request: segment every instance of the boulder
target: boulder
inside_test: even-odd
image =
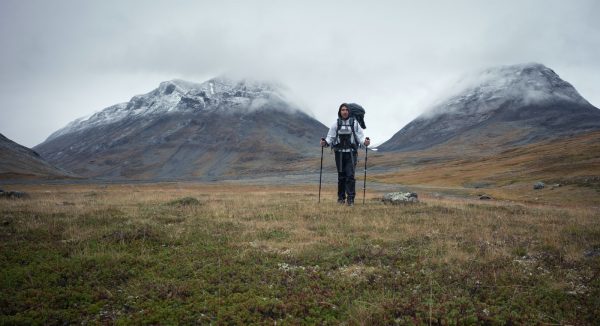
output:
[[[383,196],[382,201],[385,204],[397,204],[414,203],[419,202],[417,193],[411,192],[394,192],[390,193],[387,193]]]
[[[545,186],[546,185],[542,182],[538,182],[534,184],[533,189],[535,190],[539,190],[544,188]]]
[[[485,195],[480,195],[479,199],[482,200],[491,200],[492,198],[488,195],[487,195],[483,194]]]

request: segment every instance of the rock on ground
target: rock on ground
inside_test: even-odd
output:
[[[414,203],[419,202],[417,193],[411,192],[394,192],[390,193],[387,193],[383,196],[382,201],[385,204],[395,204]]]

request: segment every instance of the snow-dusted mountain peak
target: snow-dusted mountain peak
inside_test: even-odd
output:
[[[193,90],[201,89],[201,84],[191,82],[178,79],[173,79],[175,80],[165,81],[160,83],[158,87],[155,91],[158,92],[153,95],[163,94],[161,95],[169,95],[175,92],[182,94],[186,94]]]
[[[207,98],[221,99],[232,98],[248,98],[246,99],[273,97],[284,98],[283,93],[287,91],[286,87],[278,83],[274,82],[261,81],[244,78],[245,79],[235,79],[225,76],[220,76],[201,83],[195,83],[177,79],[161,82],[158,88],[148,94],[140,95],[133,97],[168,97],[175,98],[188,97],[192,98],[197,97],[203,97],[205,102]]]
[[[178,79],[161,82],[157,88],[148,93],[134,96],[129,102],[114,105],[92,115],[88,117],[79,118],[51,135],[47,140],[69,133],[75,132],[92,127],[113,123],[124,119],[139,118],[151,118],[156,115],[169,114],[179,112],[187,112],[221,110],[228,112],[234,112],[245,109],[256,110],[265,107],[290,107],[290,103],[286,103],[286,97],[282,94],[287,88],[276,83],[246,79],[234,79],[226,77],[217,77],[202,83],[195,83]]]
[[[563,80],[551,69],[539,63],[526,63],[522,64],[495,67],[465,76],[454,85],[449,92],[451,95],[441,100],[439,104],[434,106],[426,113],[425,117],[438,114],[454,112],[464,110],[469,114],[475,111],[481,112],[498,107],[507,102],[516,103],[522,105],[542,105],[551,103],[564,102],[574,103],[582,105],[590,105],[571,84]]]
[[[235,79],[225,76],[219,76],[221,77],[214,78],[202,84],[201,87],[211,93],[209,94],[226,94],[229,96],[254,97],[268,95],[274,95],[282,98],[282,93],[287,89],[282,85],[276,82],[262,81],[245,78],[241,79]]]
[[[494,67],[464,77],[443,100],[405,126],[390,139],[379,147],[382,151],[399,150],[423,150],[452,140],[464,145],[500,142],[492,146],[511,146],[515,144],[526,144],[534,141],[600,129],[600,111],[584,99],[571,84],[563,80],[551,69],[539,63],[527,63],[507,66]]]
[[[571,84],[563,80],[551,69],[539,63],[527,63],[508,66],[501,66],[485,70],[481,75],[481,87],[485,88],[490,91],[497,91],[501,92],[509,88],[538,92],[540,96],[546,95],[546,97],[550,97],[554,95],[562,96],[566,99],[577,101],[582,99]]]

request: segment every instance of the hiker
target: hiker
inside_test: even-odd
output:
[[[347,103],[342,103],[339,108],[337,121],[331,127],[327,135],[326,139],[321,139],[320,146],[325,147],[331,145],[335,153],[335,160],[338,173],[338,203],[341,204],[347,203],[348,206],[354,206],[355,190],[355,170],[358,158],[357,151],[359,144],[363,144],[368,147],[370,143],[369,137],[365,138],[363,131],[358,122],[354,117],[350,117],[350,111]]]

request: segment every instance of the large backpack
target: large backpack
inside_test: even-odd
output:
[[[366,125],[364,121],[365,109],[361,106],[359,104],[353,103],[348,103],[344,106],[348,107],[349,111],[349,116],[351,117],[355,117],[355,118],[361,127],[362,129],[366,129]]]

